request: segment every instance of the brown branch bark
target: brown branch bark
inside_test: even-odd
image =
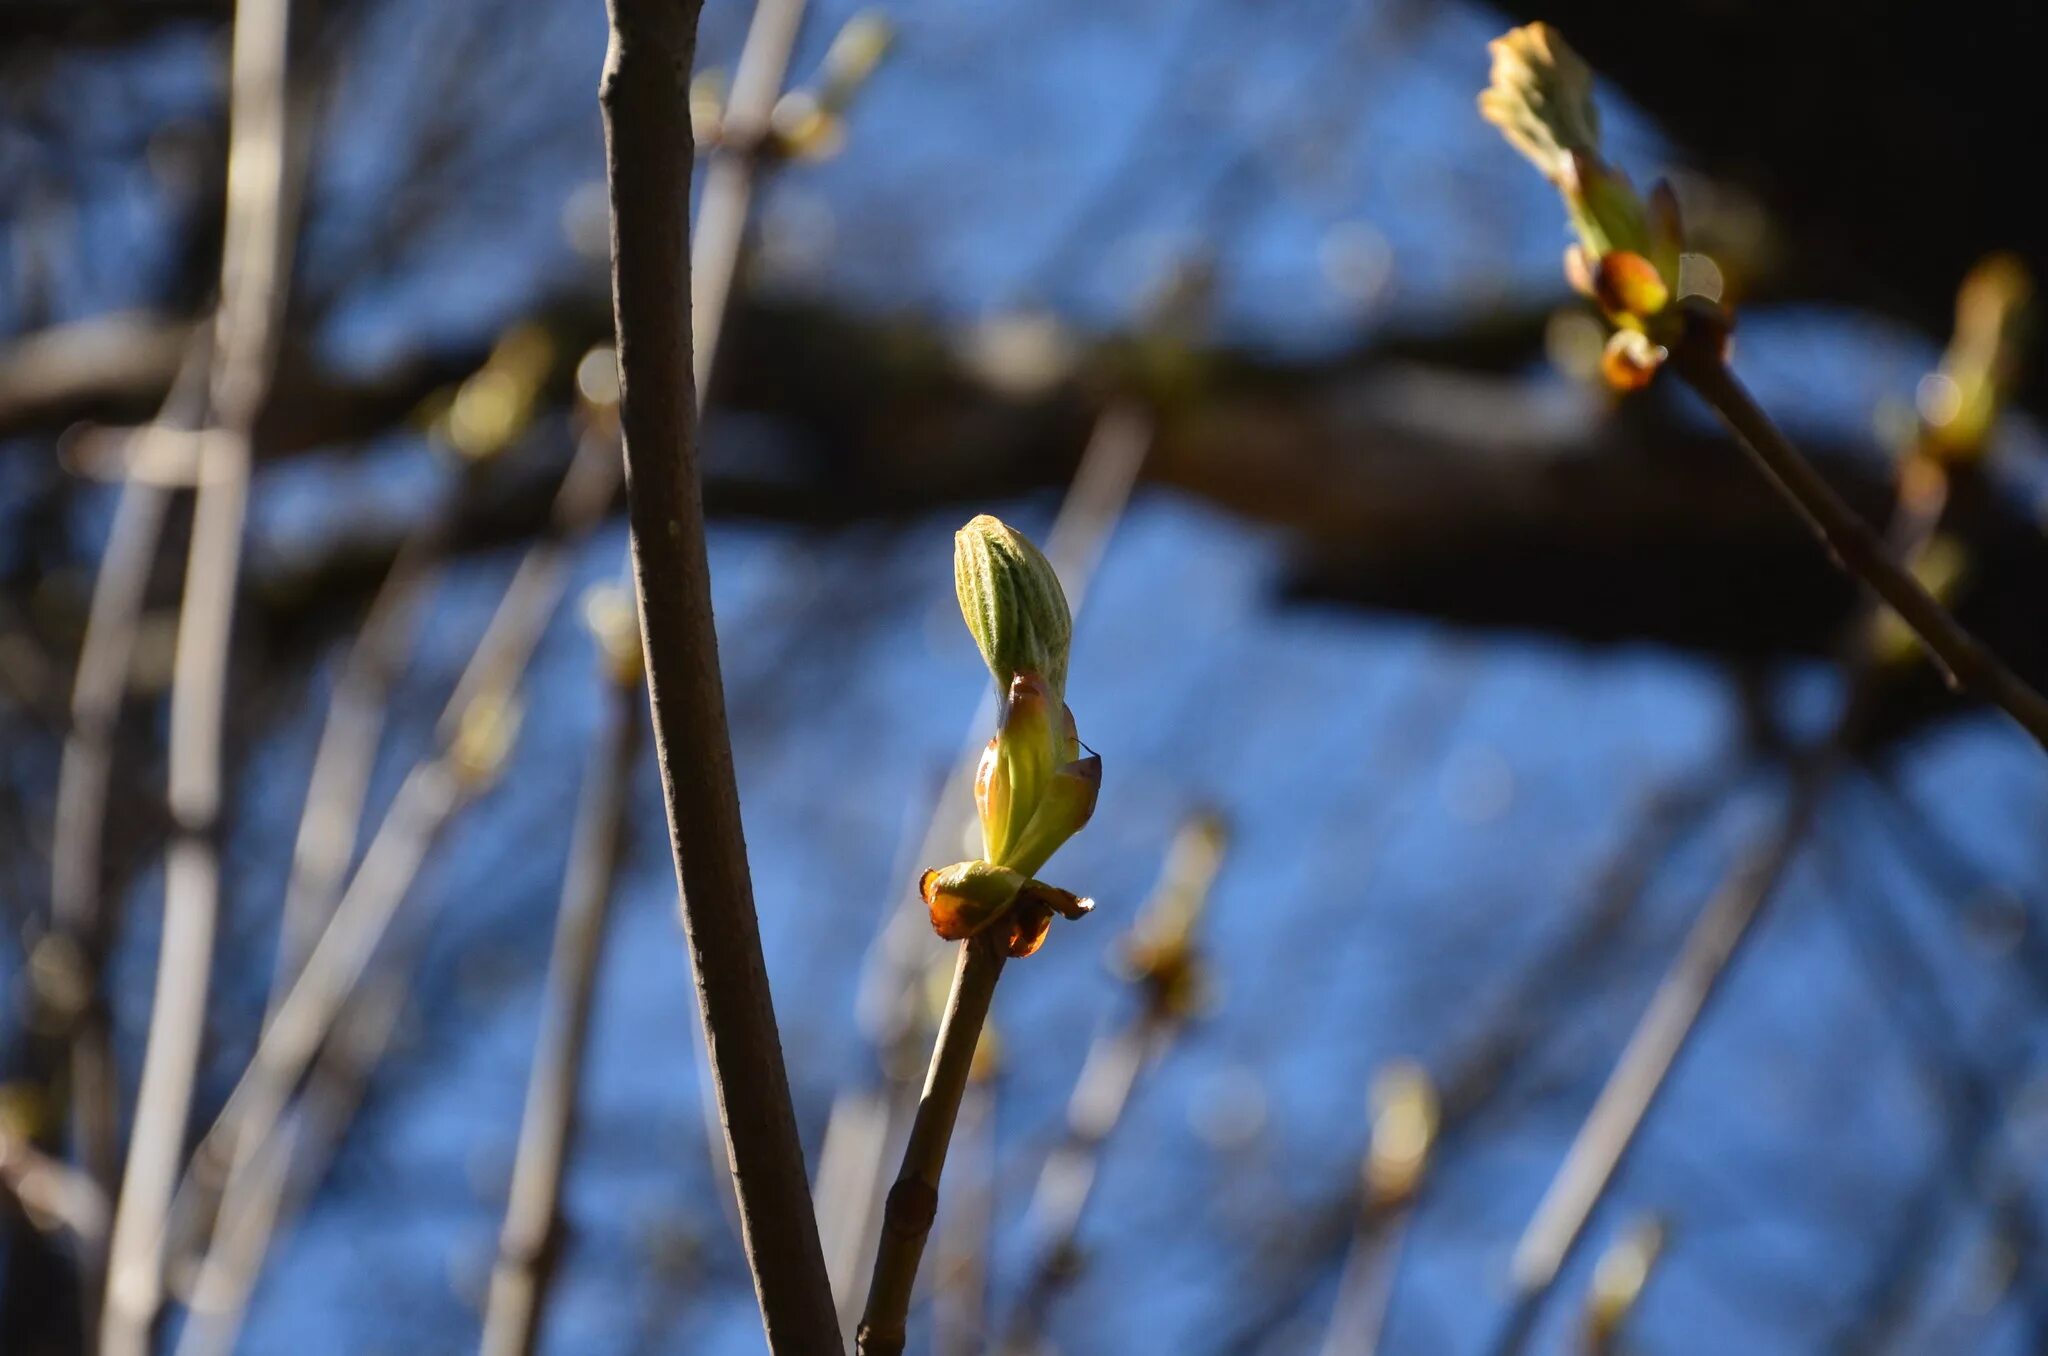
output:
[[[742,1234],[771,1352],[811,1355],[842,1350],[811,1203],[754,910],[719,670],[698,467],[690,334],[687,223],[692,143],[684,86],[694,54],[697,0],[609,0],[610,40],[600,92],[612,213],[612,274],[633,563],[656,749],[711,1070],[724,1113],[727,1151],[740,1208]]]
[[[1954,685],[2002,709],[2048,750],[2048,701],[1965,628],[1921,586],[1875,531],[1851,510],[1782,434],[1724,362],[1716,346],[1701,342],[1681,343],[1671,357],[1677,372],[1716,410],[1769,477],[1802,514],[1843,568],[1872,589],[1910,626]]]
[[[906,1338],[907,1316],[923,1251],[937,1212],[939,1184],[953,1129],[1006,953],[990,931],[960,944],[958,964],[899,1174],[888,1196],[867,1303],[856,1340],[859,1356],[901,1356]]]

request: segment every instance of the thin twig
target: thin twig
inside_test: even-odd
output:
[[[1580,975],[1598,963],[1650,884],[1660,863],[1668,860],[1735,783],[1739,765],[1729,765],[1685,785],[1660,788],[1646,795],[1635,827],[1605,861],[1586,891],[1589,905],[1560,938],[1503,985],[1477,1038],[1446,1062],[1439,1084],[1440,1122],[1433,1146],[1433,1161],[1444,1161],[1475,1128],[1520,1060],[1558,1019],[1560,1005],[1585,987],[1559,983],[1559,975]],[[1417,1202],[1377,1199],[1362,1188],[1309,1222],[1292,1224],[1287,1231],[1294,1275],[1285,1282],[1268,1272],[1259,1290],[1264,1303],[1219,1343],[1218,1350],[1240,1354],[1254,1350],[1283,1315],[1307,1299],[1331,1255],[1369,1246],[1380,1232],[1398,1226],[1440,1174],[1435,1170],[1419,1184]]]
[[[1578,1245],[1592,1213],[1609,1190],[1621,1163],[1736,952],[1777,890],[1819,812],[1821,803],[1873,714],[1879,688],[1876,623],[1892,597],[1859,570],[1868,587],[1843,641],[1841,662],[1847,694],[1841,715],[1821,746],[1803,758],[1783,820],[1770,841],[1731,875],[1700,917],[1657,989],[1519,1242],[1511,1265],[1517,1299],[1495,1349],[1503,1355],[1521,1350],[1565,1262]],[[1947,498],[1946,478],[1935,474],[1935,486],[1902,498],[1887,540],[1880,540],[1838,501],[1788,445],[1780,448],[1871,543],[1888,570],[1920,590],[1909,569],[1933,536]],[[1766,430],[1769,424],[1716,359],[1715,369]],[[1913,461],[1902,462],[1901,486]],[[1948,616],[1931,597],[1927,605]]]
[[[560,1191],[571,1149],[578,1090],[597,973],[623,844],[633,767],[641,744],[638,670],[609,680],[609,726],[585,774],[543,1001],[542,1026],[526,1096],[507,1209],[490,1287],[481,1350],[488,1356],[527,1356],[533,1350],[558,1252]]]
[[[278,945],[265,1019],[272,1015],[297,976],[341,894],[358,841],[363,811],[385,723],[385,700],[408,637],[429,567],[451,515],[445,510],[430,517],[424,530],[407,538],[371,603],[338,675],[312,764],[281,913]]]
[[[442,829],[496,768],[465,766],[463,721],[508,706],[560,597],[569,548],[589,532],[614,497],[619,469],[611,417],[600,413],[585,429],[553,503],[548,534],[524,554],[443,709],[435,754],[416,762],[391,803],[340,900],[335,903],[283,996],[277,998],[246,1069],[192,1159],[173,1217],[204,1216],[197,1198],[209,1181],[221,1181],[218,1232],[239,1238],[237,1259],[222,1265],[260,1265],[270,1238],[263,1229],[250,1234],[230,1217],[234,1209],[275,1212],[260,1185],[238,1181],[258,1160],[289,1106],[290,1097],[344,1009]],[[216,1262],[211,1245],[199,1271],[209,1293],[232,1294],[225,1282],[206,1279]],[[292,1011],[293,1026],[280,1031],[279,1018]]]
[[[108,1201],[115,1197],[120,1169],[119,1091],[104,984],[105,959],[111,943],[106,909],[103,853],[116,733],[143,616],[147,588],[171,498],[167,486],[132,475],[122,482],[105,551],[95,576],[71,697],[70,720],[58,772],[51,854],[52,925],[82,967],[81,1006],[70,1022],[70,1124],[77,1160]],[[158,418],[133,436],[132,464],[150,460],[144,446],[167,431],[183,430],[205,418],[207,369],[211,358],[210,333],[203,329],[192,342]],[[95,1328],[104,1266],[104,1234],[81,1247],[82,1289]]]
[[[104,1238],[107,1222],[107,1201],[88,1175],[41,1151],[0,1117],[0,1191],[12,1196],[32,1223],[44,1230],[63,1229],[80,1248],[96,1248]]]
[[[290,0],[244,0],[237,8],[231,57],[229,169],[220,294],[209,383],[210,419],[201,454],[189,560],[174,659],[170,705],[169,802],[175,833],[166,857],[163,937],[134,1125],[109,1242],[109,1269],[101,1342],[105,1356],[144,1356],[160,1303],[162,1243],[200,1059],[219,900],[224,718],[230,642],[250,475],[252,430],[271,381],[294,236],[296,193],[288,82]]]
[[[2001,709],[2048,748],[2048,700],[2011,670],[1993,651],[1960,625],[1887,548],[1882,538],[1851,509],[1788,441],[1733,374],[1714,345],[1697,340],[1680,344],[1671,355],[1675,370],[1718,412],[1774,483],[1798,509],[1844,569],[1876,592],[1914,631],[1950,682]]]
[[[1369,1210],[1360,1215],[1357,1232],[1340,1274],[1329,1327],[1319,1350],[1322,1356],[1372,1356],[1378,1349],[1390,1307],[1398,1266],[1413,1213],[1412,1200],[1383,1211]]]
[[[810,1197],[754,909],[719,668],[698,464],[690,330],[687,217],[693,141],[678,74],[691,69],[699,4],[694,0],[609,0],[610,40],[600,92],[612,213],[613,286],[633,561],[656,751],[711,1072],[720,1092],[728,1157],[740,1207],[742,1235],[771,1352],[813,1356],[842,1349]]]
[[[1736,871],[1701,914],[1639,1023],[1516,1249],[1511,1269],[1519,1306],[1534,1307],[1551,1288],[1669,1073],[1733,956],[1804,842],[1835,761],[1824,758],[1810,765],[1794,790],[1791,805],[1769,845]]]
[[[758,176],[771,145],[771,117],[783,91],[793,49],[805,15],[807,0],[757,0],[721,118],[719,144],[710,155],[691,245],[692,290],[691,319],[694,348],[693,374],[700,410],[706,398],[722,338]]]
[[[1029,1356],[1039,1350],[1041,1336],[1057,1296],[1072,1281],[1080,1265],[1080,1226],[1098,1174],[1104,1145],[1122,1117],[1143,1069],[1156,1058],[1171,1036],[1168,1028],[1142,1013],[1130,1025],[1102,1037],[1091,1046],[1068,1103],[1066,1138],[1048,1157],[1038,1178],[1030,1207],[1040,1238],[1028,1278],[1003,1334],[999,1350],[1011,1356]]]
[[[938,1206],[938,1189],[952,1131],[1005,955],[994,929],[960,944],[956,971],[898,1177],[887,1198],[877,1255],[857,1341],[859,1356],[900,1356],[906,1340],[907,1316],[923,1251]]]
[[[178,1339],[177,1356],[230,1356],[238,1339],[265,1253],[284,1221],[296,1215],[311,1195],[357,1109],[369,1071],[380,1061],[405,1010],[420,949],[416,934],[401,956],[392,958],[379,976],[359,987],[310,1074],[307,1089],[288,1120],[254,1149],[242,1178],[231,1181],[223,1197],[220,1231],[191,1287],[189,1312]]]
[[[817,1210],[840,1306],[842,1330],[850,1330],[859,1318],[860,1276],[872,1267],[884,1201],[888,1158],[904,1136],[913,1111],[919,1054],[929,1035],[919,979],[933,959],[928,915],[915,892],[904,892],[886,912],[861,980],[863,1025],[882,1072],[881,1086],[846,1090],[835,1099],[828,1119],[817,1184]],[[1126,508],[1153,440],[1154,422],[1143,406],[1125,399],[1112,404],[1097,423],[1048,534],[1046,548],[1075,615],[1080,617],[1096,566]],[[994,696],[985,696],[968,728],[961,752],[934,802],[910,864],[948,860],[967,829],[974,770],[994,718]]]
[[[1430,1176],[1442,1122],[1442,1103],[1434,1084],[1420,1066],[1404,1060],[1390,1064],[1376,1075],[1369,1098],[1373,1109],[1372,1133],[1359,1175],[1362,1194],[1352,1245],[1346,1258],[1321,1351],[1324,1356],[1370,1356],[1378,1349],[1389,1313],[1405,1239],[1419,1197]]]
[[[264,1028],[248,1067],[195,1156],[195,1164],[232,1158],[227,1145],[259,1144],[272,1133],[291,1096],[362,977],[441,828],[476,786],[447,760],[437,760],[414,769],[404,781],[331,920],[269,1025]]]
[[[446,817],[438,797],[421,798],[404,790],[420,779],[460,780],[462,723],[479,712],[508,703],[560,599],[568,549],[594,526],[616,491],[618,468],[611,420],[594,418],[583,433],[553,503],[547,535],[525,552],[457,681],[436,725],[439,745],[432,756],[417,760],[383,818],[342,898],[361,893],[376,895],[377,901],[344,918],[339,901],[325,909],[324,927],[302,946],[308,959],[324,946],[374,950],[396,902],[385,896],[403,894]],[[277,1015],[304,981],[309,960],[301,959],[285,992],[274,999],[257,1051],[194,1158],[217,1167],[233,1160],[234,1145],[245,1137],[263,1138],[270,1121],[244,1112],[250,1104],[282,1104],[282,1096],[255,1096],[250,1083],[271,1055],[263,1049]],[[364,892],[362,876],[394,850],[396,843],[410,846],[389,865],[379,865],[377,890]],[[327,1016],[301,1037],[309,1054],[326,1035]],[[271,1076],[283,1079],[286,1094],[305,1068],[301,1062]],[[350,930],[366,926],[370,935],[349,937]],[[321,1007],[328,1015],[340,1009],[335,1001]],[[405,822],[424,813],[430,822]],[[344,994],[353,978],[340,981]]]

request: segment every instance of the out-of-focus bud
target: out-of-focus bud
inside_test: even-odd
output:
[[[1918,402],[1921,419],[1920,450],[1947,463],[1969,462],[1981,458],[2016,377],[2028,324],[2033,287],[2025,266],[2012,255],[1996,254],[1980,262],[1967,275],[1958,292],[1954,333],[1938,370],[1922,381]]]
[[[1048,560],[1026,537],[991,515],[979,515],[955,534],[955,588],[964,619],[1000,691],[1008,691],[1019,673],[1035,674],[1043,680],[1052,703],[1063,703],[1071,638],[1071,616],[1059,579]]]
[[[1619,391],[1633,391],[1648,385],[1667,356],[1666,350],[1653,342],[1640,330],[1623,328],[1616,330],[1610,337],[1602,356],[1601,371],[1609,385]]]
[[[527,429],[555,360],[555,343],[546,330],[535,324],[522,324],[509,331],[498,341],[484,365],[459,385],[440,422],[440,432],[463,457],[473,461],[488,459],[507,449]]]
[[[473,790],[486,786],[496,778],[517,736],[522,717],[522,710],[517,700],[500,690],[487,690],[476,697],[462,710],[449,751],[449,760],[456,774],[466,786]]]
[[[873,75],[895,43],[895,27],[884,14],[876,10],[863,10],[851,17],[835,37],[824,59],[821,102],[828,109],[843,110]]]
[[[727,96],[727,81],[723,71],[708,69],[698,73],[691,81],[688,92],[688,104],[694,142],[700,146],[715,145],[723,135],[724,106]]]
[[[877,12],[864,11],[852,17],[837,35],[827,53],[817,90],[790,90],[778,99],[769,116],[773,151],[780,156],[803,161],[821,161],[837,155],[846,145],[846,112],[893,45],[894,28]]]
[[[593,586],[583,597],[583,617],[597,644],[607,675],[618,685],[635,688],[644,680],[644,657],[636,609],[632,598],[616,583]]]
[[[1652,238],[1646,209],[1625,176],[1601,160],[1598,114],[1592,98],[1592,72],[1556,30],[1541,22],[1515,29],[1488,45],[1493,60],[1489,87],[1478,96],[1481,114],[1558,188],[1583,245],[1594,260],[1616,248],[1648,253]]]
[[[1492,58],[1490,87],[1479,96],[1480,113],[1551,180],[1561,186],[1572,173],[1572,155],[1597,155],[1599,140],[1598,114],[1592,99],[1592,71],[1552,27],[1539,21],[1513,30],[1487,45]]]
[[[587,407],[594,412],[610,413],[616,409],[620,399],[621,389],[615,350],[610,344],[599,344],[591,348],[578,363],[575,376],[578,394]]]
[[[1621,323],[1627,323],[1634,327],[1662,311],[1671,298],[1670,288],[1647,257],[1629,250],[1614,250],[1601,257],[1592,270],[1593,295],[1602,308]]]
[[[1369,1202],[1377,1209],[1408,1202],[1421,1183],[1440,1123],[1440,1105],[1434,1085],[1423,1067],[1410,1061],[1395,1061],[1384,1068],[1375,1078],[1370,1093],[1372,1120],[1370,1146],[1364,1170],[1365,1186]]]
[[[1639,1219],[1601,1255],[1596,1265],[1586,1304],[1586,1350],[1594,1356],[1603,1356],[1616,1350],[1621,1331],[1642,1296],[1667,1238],[1664,1224],[1653,1216]]]
[[[1709,331],[1700,342],[1719,343],[1727,331],[1726,322],[1706,315],[1698,306],[1676,307],[1686,244],[1676,196],[1662,181],[1644,198],[1621,171],[1602,160],[1590,70],[1555,30],[1539,22],[1516,29],[1489,45],[1493,61],[1490,87],[1479,96],[1480,112],[1557,187],[1579,242],[1566,253],[1565,273],[1574,290],[1594,300],[1613,325],[1637,335],[1611,343],[1600,369],[1611,385],[1627,392],[1650,382],[1670,349],[1693,340],[1696,323]]]
[[[781,155],[794,160],[816,162],[833,158],[843,149],[845,142],[844,122],[839,113],[824,106],[817,96],[808,91],[799,90],[786,93],[777,100],[770,114],[770,128],[775,149]]]
[[[1162,1021],[1182,1021],[1196,1014],[1209,1000],[1209,986],[1195,937],[1226,848],[1227,831],[1221,817],[1205,811],[1192,817],[1176,834],[1158,887],[1141,911],[1125,943],[1120,961],[1122,974],[1141,989],[1148,1014]]]

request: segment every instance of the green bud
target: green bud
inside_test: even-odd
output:
[[[980,515],[955,534],[956,592],[965,620],[1000,691],[1007,693],[1019,672],[1042,677],[1054,706],[1063,703],[1072,629],[1069,609],[1057,575],[1045,557],[1027,538],[991,515]]]

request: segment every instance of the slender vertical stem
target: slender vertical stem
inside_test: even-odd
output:
[[[488,1356],[529,1356],[534,1347],[556,1259],[560,1192],[571,1148],[580,1073],[597,973],[623,841],[632,770],[640,743],[638,674],[615,675],[609,685],[610,725],[586,772],[543,1001],[542,1030],[527,1091],[509,1199],[490,1288],[481,1350]]]
[[[899,1356],[905,1347],[907,1316],[923,1251],[937,1210],[939,1185],[952,1132],[1006,954],[993,934],[996,928],[960,944],[956,971],[898,1177],[888,1196],[867,1302],[857,1337],[859,1356]]]
[[[311,950],[299,976],[260,1035],[249,1064],[194,1158],[247,1163],[274,1130],[306,1070],[316,1057],[372,959],[444,823],[474,789],[444,759],[416,767],[403,782],[326,930]]]
[[[169,496],[163,487],[132,478],[122,485],[106,553],[97,572],[71,703],[72,724],[64,745],[58,782],[52,854],[53,926],[70,940],[92,980],[83,1011],[76,1015],[71,1047],[72,1128],[80,1164],[109,1200],[115,1193],[119,1169],[118,1098],[101,977],[106,943],[102,856],[115,731],[129,673],[149,573],[157,551]]]
[[[171,496],[169,488],[132,474],[123,479],[104,555],[96,573],[71,697],[71,722],[60,761],[52,839],[51,891],[53,927],[71,946],[84,975],[82,1008],[70,1017],[69,1054],[71,1131],[79,1164],[109,1203],[115,1198],[121,1167],[119,1091],[103,977],[112,929],[105,902],[103,849],[116,732],[142,619],[149,577],[157,557]],[[156,420],[136,433],[124,464],[132,467],[152,461],[151,443],[204,420],[211,336],[203,332],[193,339]],[[89,1332],[96,1331],[104,1277],[106,1237],[80,1243],[81,1287]]]
[[[270,381],[289,265],[295,201],[287,120],[290,0],[241,0],[236,12],[231,63],[228,201],[210,394],[211,418],[201,446],[192,538],[174,660],[170,708],[169,804],[175,832],[166,858],[163,934],[136,1114],[109,1246],[109,1274],[101,1340],[104,1356],[144,1356],[160,1303],[162,1238],[179,1168],[200,1056],[219,902],[223,737],[230,636],[239,577],[251,458],[250,434]]]
[[[718,663],[697,453],[689,310],[687,219],[692,140],[682,84],[694,58],[696,0],[609,0],[610,38],[601,89],[612,212],[613,285],[632,552],[654,735],[710,1067],[724,1113],[726,1146],[741,1213],[742,1234],[771,1352],[808,1356],[842,1350],[816,1228],[754,909]]]
[[[1382,1338],[1408,1228],[1413,1216],[1412,1202],[1404,1202],[1384,1211],[1369,1210],[1361,1215],[1358,1229],[1340,1275],[1331,1321],[1319,1350],[1321,1356],[1375,1356]]]
[[[1953,684],[2004,710],[2042,745],[2048,748],[2048,700],[2011,670],[1926,591],[1873,530],[1833,490],[1777,428],[1728,367],[1715,347],[1704,342],[1681,343],[1672,354],[1673,368],[1714,408],[1775,484],[1800,511],[1843,568],[1874,590],[1914,631]]]

